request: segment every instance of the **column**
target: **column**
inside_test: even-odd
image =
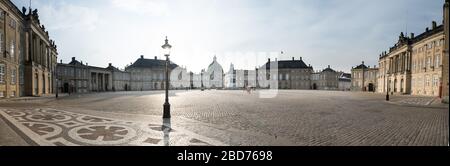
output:
[[[95,73],[95,91],[98,92],[99,90],[99,84],[98,73]]]
[[[105,74],[102,74],[102,79],[101,77],[102,81],[102,89],[101,87],[102,91],[106,91],[105,84]]]

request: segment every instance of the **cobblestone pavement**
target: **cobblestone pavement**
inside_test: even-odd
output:
[[[439,103],[440,100],[440,99],[436,97],[418,96],[405,96],[391,100],[392,103],[401,104],[401,105],[422,106],[431,106],[432,104]],[[439,105],[441,104],[437,104]]]
[[[133,121],[126,121],[122,119],[115,119],[96,116],[70,112],[47,108],[44,109],[26,109],[22,110],[12,109],[0,109],[0,115],[17,131],[24,135],[24,140],[31,145],[50,146],[87,146],[92,145],[99,146],[120,146],[124,145],[135,146],[177,146],[181,145],[198,146],[226,145],[218,141],[213,140],[179,128],[176,129],[172,128],[170,121],[166,120],[159,124],[157,119],[152,120],[153,123],[140,123]]]
[[[384,94],[319,91],[280,91],[276,98],[264,99],[259,98],[258,92],[250,94],[242,91],[175,91],[170,94],[170,101],[172,108],[172,124],[179,126],[182,130],[190,133],[188,137],[201,137],[205,140],[228,145],[295,145],[318,146],[359,146],[363,145],[374,146],[418,146],[422,145],[441,146],[448,146],[448,123],[448,104],[442,108],[432,108],[408,105],[401,105],[384,102]],[[0,102],[0,107],[7,110],[14,109],[21,111],[31,108],[51,108],[57,110],[65,110],[69,113],[79,109],[80,116],[87,114],[94,114],[99,118],[118,114],[117,121],[124,121],[125,115],[139,119],[146,116],[161,117],[164,100],[164,92],[155,92],[123,92],[79,95],[60,98],[56,101],[28,101],[25,106],[22,102]],[[400,96],[391,96],[391,99],[400,101],[407,98]],[[93,128],[87,124],[92,129],[106,130],[106,128]],[[160,124],[158,121],[151,124]],[[80,133],[81,128],[77,128]]]

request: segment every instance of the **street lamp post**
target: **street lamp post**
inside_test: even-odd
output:
[[[169,63],[170,63],[169,59],[171,46],[168,42],[167,35],[166,37],[165,43],[162,47],[164,51],[164,56],[166,56],[165,73],[165,79],[166,77],[165,86],[165,100],[163,113],[163,117],[164,119],[168,119],[171,118],[170,111],[170,106],[168,94],[169,86]]]
[[[56,95],[55,95],[57,99],[58,97],[58,93],[59,89],[58,84],[59,83],[58,80],[58,71],[56,71],[54,75],[55,75],[56,79],[55,77],[56,83],[56,89],[55,87],[56,91]]]

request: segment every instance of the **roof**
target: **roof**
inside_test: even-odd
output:
[[[111,65],[113,64],[109,64],[109,65],[106,69],[113,71],[121,71],[121,70],[113,66]]]
[[[277,62],[271,61],[270,64],[278,62],[278,69],[312,69],[312,67],[306,65],[304,61],[302,60],[292,60],[288,61],[275,61]],[[270,69],[270,66],[268,61],[262,68]]]
[[[384,53],[378,57],[381,59],[385,57],[389,56],[390,53],[395,51],[400,48],[404,48],[404,46],[412,45],[416,43],[420,42],[425,39],[429,37],[439,33],[444,32],[444,26],[443,24],[439,25],[436,25],[436,22],[432,22],[434,27],[430,28],[432,29],[426,28],[426,31],[416,36],[415,37],[412,33],[412,36],[406,37],[402,32],[397,43],[392,47],[390,47],[389,51],[390,52],[386,54]]]
[[[84,66],[86,66],[80,62],[76,60],[73,60],[68,64],[71,65]]]
[[[142,58],[137,59],[133,64],[127,67],[127,69],[130,68],[165,68],[165,64],[166,62],[165,60],[151,59],[147,59],[140,57]],[[178,65],[172,62],[170,62],[169,68],[172,69],[174,69],[179,66]]]
[[[328,66],[327,68],[322,71],[323,72],[334,72],[336,71],[330,68],[332,67]]]
[[[341,78],[346,78],[351,79],[351,74],[349,73],[342,73]]]
[[[368,67],[366,65],[362,64],[358,66],[353,69],[368,69]]]

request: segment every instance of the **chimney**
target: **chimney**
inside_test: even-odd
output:
[[[434,29],[438,26],[437,25],[436,21],[432,21],[432,29]]]
[[[271,59],[269,57],[268,60],[269,64],[271,61]]]
[[[364,65],[364,61],[362,61],[363,66]]]
[[[295,59],[296,58],[292,57],[292,61],[295,61]]]
[[[301,62],[302,61],[302,57],[300,57]]]
[[[86,66],[88,66],[88,63],[86,63]]]
[[[329,64],[328,67],[329,68],[331,68]]]
[[[72,61],[75,61],[76,60],[75,57],[72,57]]]
[[[141,55],[141,59],[144,59],[144,55]]]
[[[411,33],[410,36],[411,39],[415,38],[415,34],[413,33]]]
[[[80,65],[83,65],[83,61],[79,62],[82,64]]]
[[[61,65],[63,63],[61,59],[60,61]]]
[[[155,56],[154,59],[157,60],[157,56]]]
[[[428,26],[426,29],[426,32],[430,31],[429,30]]]
[[[109,67],[113,66],[112,65],[112,63],[109,63]]]

